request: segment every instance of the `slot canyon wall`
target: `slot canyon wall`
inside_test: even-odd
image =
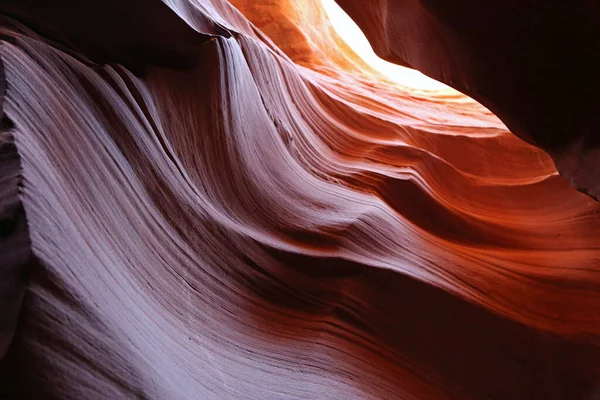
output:
[[[597,155],[598,80],[594,80],[598,60],[590,58],[581,70],[576,59],[598,50],[598,14],[593,2],[564,7],[540,6],[541,2],[490,2],[486,7],[462,0],[450,11],[447,1],[337,1],[360,24],[378,54],[398,64],[414,67],[455,89],[427,90],[399,85],[363,61],[334,30],[320,0],[107,0],[102,2],[11,0],[0,2],[1,67],[0,182],[1,397],[16,399],[600,399],[600,248]],[[577,42],[566,56],[535,75],[533,66],[556,54],[542,46],[544,29],[561,14],[570,31],[552,47],[556,53]],[[524,20],[540,15],[522,51],[513,49]],[[573,72],[548,86],[548,73]],[[514,32],[505,27],[512,16]]]

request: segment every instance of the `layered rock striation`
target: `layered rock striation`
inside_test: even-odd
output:
[[[343,41],[330,24],[321,1],[174,0],[121,2],[108,0],[88,8],[74,1],[60,0],[52,10],[38,1],[3,2],[1,58],[4,74],[2,157],[3,191],[21,220],[3,231],[2,288],[10,288],[10,310],[2,320],[7,351],[2,361],[2,393],[9,398],[103,399],[134,398],[165,399],[458,399],[589,399],[598,393],[600,310],[599,203],[574,189],[556,170],[550,155],[513,135],[504,122],[479,103],[455,90],[423,90],[398,84],[371,67]],[[375,34],[348,4],[341,1],[382,53]],[[439,79],[412,58],[398,53],[399,58]],[[440,79],[460,90],[465,89],[452,79]]]

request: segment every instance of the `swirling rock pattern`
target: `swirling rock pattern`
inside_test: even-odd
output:
[[[118,1],[103,1],[94,16],[114,19],[115,30],[106,37],[102,26],[81,23],[75,1],[60,1],[75,14],[49,13],[35,1],[11,4],[2,21],[1,57],[5,75],[4,114],[20,160],[10,147],[13,172],[6,188],[22,186],[21,197],[29,228],[13,228],[6,237],[29,238],[34,259],[10,259],[12,271],[27,264],[29,278],[13,342],[2,364],[2,393],[10,398],[103,399],[136,398],[163,399],[590,399],[598,395],[600,314],[599,204],[571,187],[556,171],[549,155],[515,137],[493,113],[460,93],[421,92],[393,84],[367,66],[336,36],[317,1],[169,0],[164,4],[139,0],[136,17]],[[22,280],[11,280],[17,309]]]

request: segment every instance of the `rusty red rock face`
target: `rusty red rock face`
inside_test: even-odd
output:
[[[600,204],[571,186],[568,179],[595,195],[595,130],[589,113],[595,101],[594,59],[579,69],[576,64],[598,46],[593,4],[557,5],[550,3],[407,1],[338,2],[361,27],[380,56],[414,68],[459,90],[423,90],[397,83],[365,61],[333,28],[321,1],[221,0],[107,1],[90,5],[64,0],[53,5],[31,0],[2,2],[2,99],[0,208],[1,348],[1,395],[10,399],[311,399],[594,399],[599,390],[600,278]]]
[[[388,60],[413,67],[473,97],[495,112],[516,135],[548,152],[555,162],[559,172],[578,189],[598,199],[600,192],[599,164],[600,132],[597,116],[600,105],[600,77],[600,9],[596,1],[516,1],[378,0],[367,2],[351,0],[336,0],[360,26],[373,45],[376,53]]]

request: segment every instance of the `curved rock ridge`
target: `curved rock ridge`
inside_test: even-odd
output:
[[[599,393],[600,275],[600,205],[571,187],[557,172],[546,153],[514,136],[488,109],[457,91],[430,92],[398,85],[369,66],[336,33],[319,1],[169,0],[162,3],[137,1],[140,15],[134,17],[115,0],[106,0],[99,11],[116,19],[114,32],[103,37],[89,24],[66,18],[59,12],[44,16],[37,1],[15,2],[2,19],[1,55],[7,88],[2,104],[20,159],[21,200],[26,214],[33,259],[27,262],[29,279],[12,345],[2,363],[2,393],[10,398],[65,399],[348,399],[592,399]],[[119,42],[116,38],[138,28],[151,33]],[[168,32],[176,47],[164,45]],[[16,267],[1,260],[3,271]]]

